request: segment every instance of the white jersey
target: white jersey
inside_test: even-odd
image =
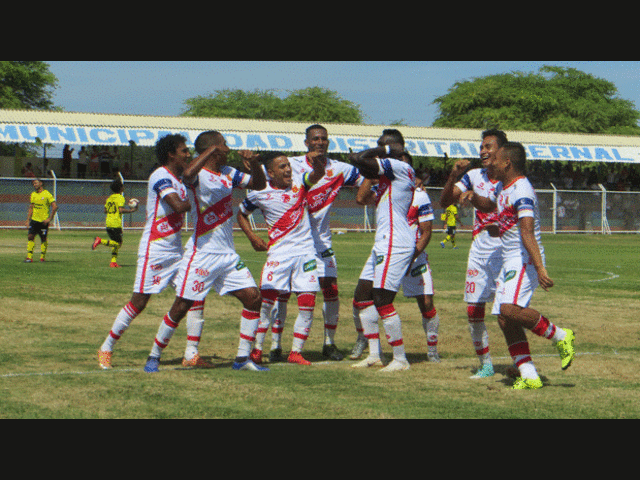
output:
[[[360,186],[364,180],[357,168],[349,164],[327,158],[325,169],[325,174],[320,181],[311,187],[306,193],[315,246],[319,254],[332,247],[329,213],[333,202],[343,186]],[[301,174],[305,172],[312,172],[313,168],[311,163],[304,154],[303,156],[289,158],[292,169],[297,171]]]
[[[406,162],[391,158],[378,159],[379,173],[379,180],[376,190],[376,231],[374,248],[377,253],[384,255],[415,250],[416,236],[408,223],[408,215],[413,199],[415,173],[412,167]]]
[[[499,238],[491,237],[483,228],[493,213],[486,213],[476,210],[473,229],[473,241],[470,250],[469,255],[474,257],[487,258],[501,248],[502,244]],[[500,182],[489,180],[485,168],[477,168],[468,171],[455,185],[462,192],[473,190],[477,195],[490,198]]]
[[[316,252],[312,235],[310,220],[307,208],[307,173],[301,174],[293,169],[291,187],[284,189],[275,188],[270,181],[264,190],[258,191],[253,190],[248,192],[246,199],[241,203],[239,208],[243,214],[248,215],[256,209],[260,209],[268,226],[268,255],[269,259],[308,255],[314,257]]]
[[[246,188],[251,176],[225,164],[219,173],[203,168],[199,173],[196,180],[189,188],[192,199],[192,214],[195,224],[194,232],[184,249],[193,248],[206,252],[220,254],[226,254],[235,253],[232,227],[233,221],[232,192],[234,188]]]
[[[519,225],[519,219],[526,217],[534,217],[534,235],[544,260],[544,252],[541,242],[539,211],[537,196],[533,187],[527,178],[523,176],[516,179],[508,185],[500,187],[496,190],[498,210],[498,218],[500,229],[500,237],[503,245],[502,250],[504,259],[521,257],[528,260],[528,253],[521,240]]]
[[[409,210],[408,217],[409,225],[415,233],[416,241],[419,234],[418,224],[434,220],[434,213],[430,198],[426,191],[420,188],[415,190],[414,192],[412,204]]]
[[[184,213],[175,213],[164,198],[171,193],[177,193],[182,201],[187,200],[187,190],[183,182],[162,165],[149,176],[146,209],[146,221],[139,245],[138,256],[149,257],[161,256],[168,253],[182,253],[181,231],[184,221]]]

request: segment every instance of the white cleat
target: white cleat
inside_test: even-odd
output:
[[[384,365],[380,357],[374,356],[368,356],[368,357],[353,365],[351,366],[354,368],[363,368],[376,366],[383,367]]]
[[[380,370],[380,372],[392,372],[409,370],[410,366],[408,362],[406,361],[402,361],[395,359],[393,359],[386,367]]]

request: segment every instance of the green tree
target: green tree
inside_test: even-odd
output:
[[[505,130],[517,130],[640,135],[640,128],[637,124],[640,117],[632,102],[617,97],[617,89],[613,83],[575,69],[555,66],[542,66],[538,73],[528,73],[516,72],[476,78],[472,80],[455,83],[446,94],[435,99],[434,103],[438,105],[440,114],[433,123],[434,127],[480,128],[499,128]]]
[[[54,91],[58,84],[58,78],[49,71],[49,65],[41,61],[0,61],[0,108],[7,109],[35,109],[48,110],[54,108],[52,99]]]
[[[48,110],[57,109],[52,102],[53,92],[59,83],[57,77],[49,71],[49,64],[41,61],[0,61],[0,109],[25,109]],[[12,144],[0,143],[0,156],[11,156],[17,153],[18,144]],[[36,150],[35,146],[28,144],[21,144],[20,149],[26,154],[33,154]]]
[[[229,89],[217,90],[212,94],[190,98],[183,102],[188,108],[181,114],[187,116],[273,120],[283,120],[307,122],[321,122],[362,123],[362,117],[360,107],[349,101],[343,99],[335,92],[317,87],[311,87],[304,89],[291,91],[285,98],[278,97],[273,90],[256,90],[249,92],[237,89]]]

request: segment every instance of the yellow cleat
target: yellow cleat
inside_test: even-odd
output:
[[[540,378],[532,379],[525,379],[519,376],[513,385],[512,389],[516,390],[539,389],[543,387],[542,382]]]

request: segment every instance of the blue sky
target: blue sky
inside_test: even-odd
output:
[[[616,85],[619,97],[631,101],[640,109],[640,62],[612,61],[448,61],[409,61],[387,62],[355,61],[316,62],[293,61],[183,62],[133,61],[46,61],[59,81],[59,88],[55,91],[54,103],[68,111],[123,114],[160,115],[176,116],[185,109],[184,100],[200,95],[207,95],[221,89],[264,90],[273,89],[285,96],[288,91],[317,86],[337,92],[342,98],[359,105],[367,124],[387,124],[400,120],[408,126],[431,126],[437,115],[437,108],[432,103],[435,98],[444,94],[457,82],[483,76],[514,71],[535,72],[544,64],[571,67],[610,81]]]

